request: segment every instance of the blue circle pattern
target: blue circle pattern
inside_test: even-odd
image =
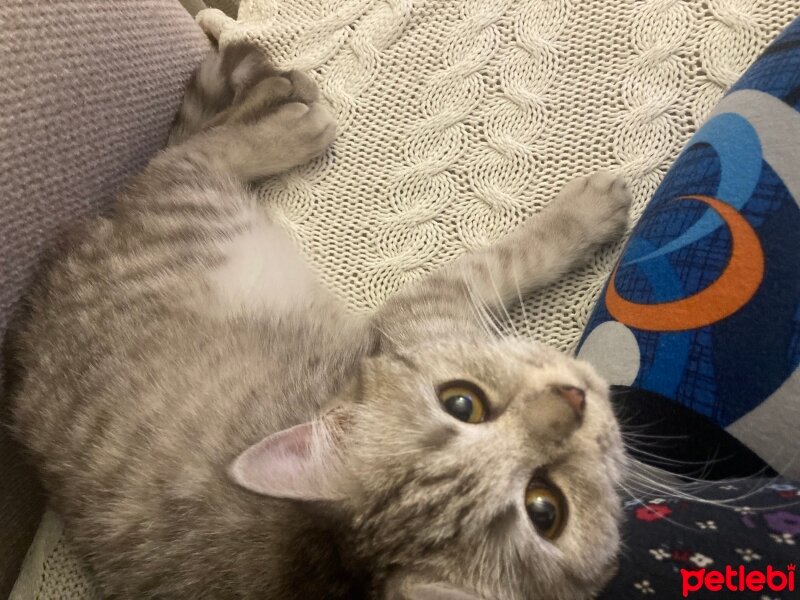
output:
[[[711,285],[725,269],[731,253],[731,235],[716,212],[705,206],[679,197],[700,194],[716,197],[737,209],[755,231],[764,250],[765,266],[763,282],[748,303],[729,317],[697,329],[672,332],[649,331],[632,328],[641,353],[640,369],[632,386],[656,392],[708,417],[724,427],[745,415],[773,393],[800,364],[800,208],[782,180],[763,158],[759,137],[751,124],[742,115],[727,112],[710,119],[697,133],[666,176],[634,231],[619,261],[615,288],[624,299],[643,304],[663,303],[693,295]],[[771,46],[728,93],[748,89],[764,91],[800,111],[800,22],[793,23]],[[596,326],[613,319],[605,307],[605,289],[590,319],[581,344]]]

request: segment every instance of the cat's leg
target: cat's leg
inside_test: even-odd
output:
[[[464,256],[388,300],[375,317],[378,328],[385,333],[385,343],[411,343],[472,324],[476,331],[486,329],[484,308],[496,313],[519,299],[521,294],[554,282],[574,267],[586,261],[598,247],[619,237],[625,230],[631,198],[624,181],[608,173],[600,172],[568,183],[550,205],[521,227],[490,247]]]
[[[177,114],[169,139],[169,145],[181,143],[193,135],[228,119],[224,113],[237,105],[257,103],[257,111],[268,110],[289,102],[314,103],[318,97],[317,87],[307,76],[297,71],[282,72],[273,67],[258,48],[246,43],[234,43],[222,50],[212,49],[190,79],[182,104]],[[257,83],[265,87],[257,99],[250,92]]]
[[[316,102],[318,94],[315,84],[306,76],[296,71],[280,72],[270,65],[260,50],[251,46],[236,44],[219,51],[213,50],[200,66],[190,82],[170,137],[170,146],[181,146],[181,152],[206,163],[208,168],[232,175],[245,182],[273,175],[307,161],[330,143],[335,135],[335,124],[326,109]],[[278,118],[265,118],[279,112]],[[312,147],[311,153],[302,151]]]
[[[186,136],[192,128],[200,130],[172,145],[155,158],[122,196],[116,211],[112,240],[129,259],[119,262],[120,269],[147,263],[152,266],[152,277],[141,278],[149,285],[174,292],[195,307],[225,315],[280,310],[300,305],[314,295],[315,280],[284,231],[267,220],[246,183],[296,167],[322,152],[335,137],[335,124],[328,111],[317,103],[295,102],[295,98],[316,98],[316,93],[308,90],[309,80],[295,75],[285,75],[258,64],[252,51],[237,62],[231,59],[229,72],[224,70],[227,55],[211,55],[197,78],[207,90],[235,89],[228,105],[216,104],[196,112],[202,117],[186,119],[179,130]],[[243,63],[250,65],[245,76],[238,72]],[[190,95],[187,104],[197,101]],[[203,76],[203,69],[214,67]]]

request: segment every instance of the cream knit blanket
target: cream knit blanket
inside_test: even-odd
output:
[[[496,239],[542,208],[568,179],[600,169],[616,170],[630,181],[635,197],[634,216],[639,215],[674,159],[719,98],[778,32],[800,13],[800,0],[242,0],[238,22],[229,21],[219,12],[200,13],[205,25],[222,31],[222,44],[246,38],[264,47],[280,65],[311,71],[337,116],[341,134],[325,157],[263,186],[259,194],[301,244],[325,282],[357,310],[373,309],[395,290],[462,253]],[[517,312],[516,325],[543,341],[565,350],[573,349],[620,246],[599,253],[592,263],[554,286],[525,300],[525,323]],[[14,600],[88,597],[90,588],[53,515],[46,517],[26,566],[26,584],[18,587]]]
[[[640,213],[680,150],[728,86],[732,84],[769,41],[800,12],[799,0],[383,0],[242,0],[238,21],[216,22],[223,43],[246,38],[260,45],[281,65],[312,72],[338,119],[341,134],[327,156],[261,187],[262,200],[294,234],[326,282],[356,309],[372,309],[397,289],[468,250],[482,246],[507,233],[546,204],[567,180],[602,168],[619,172],[630,181],[635,197],[634,217]],[[597,255],[592,263],[551,288],[526,298],[525,311],[514,314],[518,328],[565,351],[574,347],[619,249],[620,244]],[[200,17],[206,24],[223,16],[214,10]]]

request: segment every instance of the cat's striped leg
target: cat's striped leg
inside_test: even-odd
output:
[[[316,102],[318,91],[313,81],[298,72],[282,72],[273,67],[256,46],[240,43],[230,45],[221,51],[212,50],[191,79],[171,134],[169,147],[154,159],[133,185],[123,202],[140,201],[145,198],[166,201],[171,190],[186,186],[231,187],[225,183],[233,180],[234,185],[276,174],[303,163],[322,152],[335,137],[335,123],[327,110]],[[147,182],[147,190],[140,184]]]
[[[285,100],[296,96],[315,97],[316,92],[294,91],[296,78],[264,72],[266,77],[238,88],[230,105],[217,112],[219,105],[212,105],[204,114],[215,113],[208,123],[195,122],[193,126],[206,128],[160,153],[126,190],[117,204],[112,238],[125,258],[114,267],[123,270],[146,262],[152,266],[152,276],[142,277],[148,286],[178,291],[177,296],[199,299],[193,304],[226,314],[280,309],[299,303],[314,285],[313,278],[285,233],[266,219],[245,183],[295,167],[323,152],[335,135],[335,125],[329,113],[319,105]],[[225,85],[240,79],[235,66]],[[235,64],[246,64],[250,53]],[[205,80],[202,70],[196,81]],[[211,91],[203,97],[214,99]]]
[[[259,48],[251,44],[240,42],[231,44],[220,50],[213,48],[192,76],[189,82],[169,138],[169,145],[181,143],[193,135],[230,119],[230,110],[237,106],[241,113],[242,104],[248,105],[250,110],[262,114],[288,102],[314,103],[318,97],[317,87],[308,77],[297,71],[282,72],[275,68]],[[252,94],[252,88],[265,82],[259,94]]]
[[[519,229],[486,250],[464,258],[454,264],[451,272],[442,273],[443,277],[461,276],[466,278],[473,292],[484,304],[498,311],[502,306],[519,300],[519,295],[555,282],[570,270],[587,261],[600,246],[620,238],[627,225],[631,197],[624,180],[605,171],[568,182],[553,202]]]
[[[569,182],[550,205],[520,228],[490,247],[464,256],[388,300],[376,316],[378,327],[386,333],[387,340],[399,341],[405,336],[411,344],[419,338],[429,338],[469,323],[482,330],[486,328],[488,315],[482,311],[487,310],[496,313],[519,299],[521,294],[554,282],[572,268],[586,261],[599,246],[618,238],[625,230],[631,198],[624,181],[608,173],[602,172]]]

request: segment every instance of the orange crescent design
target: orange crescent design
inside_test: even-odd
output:
[[[718,278],[703,290],[687,298],[656,304],[638,304],[622,298],[617,291],[615,282],[618,266],[612,274],[606,295],[606,305],[609,312],[617,321],[639,329],[653,331],[678,331],[694,329],[715,323],[733,314],[751,299],[762,282],[764,271],[764,255],[759,239],[749,224],[734,208],[715,198],[702,195],[694,195],[679,198],[696,200],[707,204],[715,210],[727,225],[731,234],[731,253],[728,264]]]

